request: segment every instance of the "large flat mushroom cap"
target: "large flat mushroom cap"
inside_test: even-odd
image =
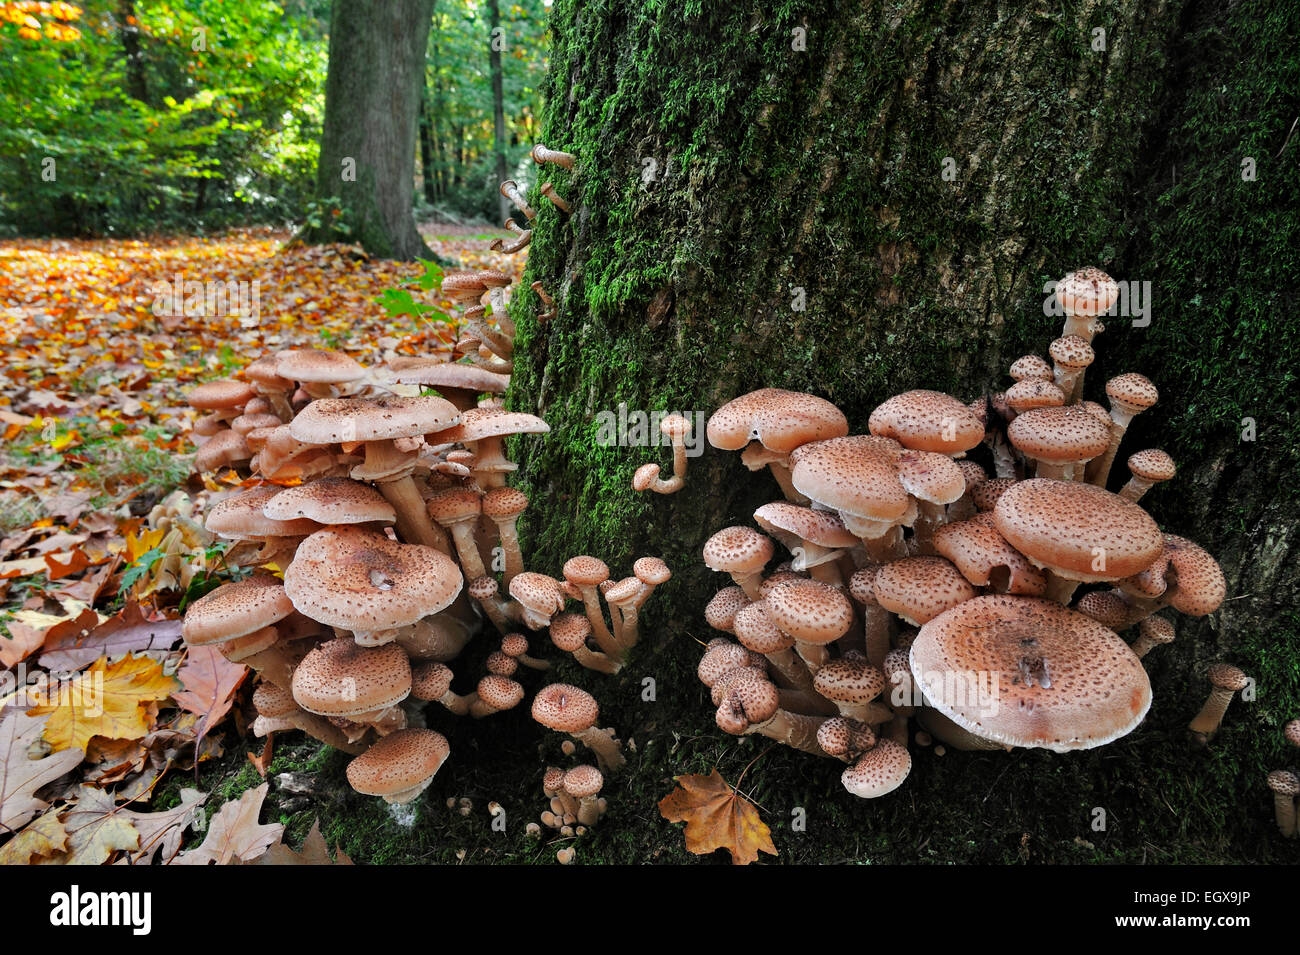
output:
[[[412,678],[408,655],[397,643],[391,643],[376,647],[362,647],[349,637],[342,637],[321,644],[311,650],[294,671],[292,689],[295,701],[305,710],[319,715],[347,717],[382,709],[395,705],[407,697],[412,689]]]
[[[1012,444],[1023,453],[1034,459],[1051,462],[1075,462],[1089,460],[1102,454],[1107,450],[1111,439],[1111,429],[1090,412],[1076,405],[1057,407],[1037,407],[1018,415],[1007,427],[1007,435]]]
[[[281,352],[275,358],[275,372],[282,378],[293,381],[328,384],[338,384],[363,378],[365,369],[353,359],[339,352],[307,348]]]
[[[188,645],[195,646],[218,643],[244,636],[272,625],[292,613],[293,605],[280,581],[268,575],[255,575],[244,580],[224,584],[190,605],[184,617],[182,635]]]
[[[395,522],[395,511],[382,494],[369,484],[342,477],[324,477],[306,484],[284,489],[269,499],[263,507],[263,513],[274,520],[290,520],[303,518],[323,524],[350,524],[376,521],[390,523]]]
[[[379,740],[363,753],[349,762],[346,772],[349,783],[355,791],[368,795],[387,796],[401,794],[424,786],[438,771],[450,752],[449,743],[443,735],[433,730],[414,728],[408,728],[393,732]]]
[[[222,379],[209,382],[196,386],[187,395],[187,400],[191,407],[201,410],[216,411],[227,411],[241,407],[257,395],[255,389],[247,383],[229,379]]]
[[[887,399],[872,412],[868,425],[870,434],[893,438],[909,449],[954,454],[967,451],[981,443],[985,433],[984,425],[966,404],[947,394],[928,390],[912,390]]]
[[[757,440],[768,450],[783,454],[809,442],[848,435],[848,423],[842,412],[831,403],[813,395],[773,388],[765,388],[742,395],[725,404],[712,415],[706,425],[706,434],[710,445],[723,450],[741,450],[752,440]]]
[[[911,669],[929,704],[971,733],[1006,745],[1049,749],[1060,752],[1101,746],[1129,733],[1143,720],[1152,702],[1151,685],[1140,660],[1117,634],[1088,617],[1044,599],[1002,595],[986,595],[964,602],[924,624],[910,651]]]
[[[510,376],[496,373],[468,364],[447,362],[429,358],[399,357],[389,361],[384,371],[387,377],[396,383],[425,385],[433,387],[493,394],[504,394],[509,384]]]
[[[459,567],[451,559],[432,547],[394,542],[380,532],[345,526],[321,529],[303,541],[285,574],[285,589],[297,609],[318,622],[358,632],[384,630],[408,625],[449,606],[461,590],[463,580]]]
[[[997,529],[1007,541],[1038,567],[1045,567],[1068,579],[1094,582],[1118,580],[1138,573],[1152,564],[1161,554],[1164,542],[1158,526],[1140,506],[1101,488],[1080,482],[1035,479],[1017,482],[1000,496],[993,511]]]
[[[791,454],[791,480],[795,488],[815,502],[843,513],[876,521],[894,522],[908,511],[908,495],[900,481],[895,462],[896,457],[877,437],[856,435],[835,438],[802,445]]]
[[[461,412],[445,399],[435,396],[405,397],[390,395],[368,398],[330,398],[314,400],[296,416],[289,426],[292,436],[300,441],[315,444],[374,441],[409,437],[445,431],[461,420]]]

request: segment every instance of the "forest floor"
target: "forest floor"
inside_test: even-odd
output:
[[[429,724],[449,737],[453,754],[406,825],[381,801],[353,793],[342,776],[347,757],[291,732],[267,745],[249,736],[251,681],[179,648],[179,611],[224,575],[219,558],[174,519],[207,488],[192,473],[184,395],[196,382],[232,373],[265,350],[304,345],[341,348],[364,363],[443,348],[455,332],[449,314],[392,315],[374,300],[421,275],[421,267],[372,261],[344,247],[294,248],[283,233],[251,230],[218,237],[150,241],[0,241],[0,337],[6,368],[0,387],[0,675],[97,670],[118,690],[117,710],[92,723],[56,709],[17,734],[0,732],[0,766],[33,743],[77,768],[14,825],[20,835],[0,838],[0,862],[139,860],[204,850],[221,807],[241,799],[252,820],[228,818],[226,858],[254,858],[272,844],[300,847],[317,822],[326,842],[358,862],[554,862],[556,849],[573,843],[579,863],[691,862],[680,827],[663,820],[656,805],[673,790],[673,776],[716,769],[758,807],[782,862],[898,863],[1295,862],[1296,848],[1277,839],[1267,796],[1240,782],[1258,770],[1240,757],[1248,727],[1229,718],[1211,750],[1190,754],[1182,727],[1200,701],[1160,699],[1140,730],[1108,748],[1064,757],[1042,752],[960,753],[917,747],[907,786],[883,800],[861,801],[842,790],[838,764],[718,731],[693,667],[709,634],[702,621],[680,633],[649,633],[621,675],[601,678],[534,647],[557,664],[551,673],[522,676],[529,693],[555,679],[584,685],[602,701],[602,720],[628,742],[629,767],[607,783],[608,816],[582,838],[527,839],[523,828],[547,808],[540,784],[545,766],[575,764],[522,707],[476,722],[430,707]],[[259,282],[255,316],[155,314],[160,282]],[[494,230],[469,226],[426,230],[433,249],[452,262],[522,271],[523,255],[506,260],[486,251]],[[14,685],[0,684],[0,730],[15,709]],[[480,672],[487,640],[468,649],[465,672]],[[505,829],[492,825],[491,801],[505,808]]]

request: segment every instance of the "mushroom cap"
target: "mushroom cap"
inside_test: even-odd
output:
[[[242,407],[257,394],[255,389],[249,384],[231,379],[222,379],[198,385],[187,394],[187,400],[191,407],[199,410],[218,411],[227,411]]]
[[[368,484],[343,477],[323,477],[302,485],[283,489],[268,499],[262,509],[264,515],[279,521],[305,519],[322,524],[344,524],[374,522],[393,523],[396,518],[394,509],[377,489]]]
[[[1051,364],[1038,355],[1030,354],[1017,359],[1010,367],[1010,376],[1018,382],[1033,379],[1044,379],[1049,381],[1053,380],[1053,370]]]
[[[719,591],[710,601],[704,611],[706,621],[711,628],[725,632],[732,632],[734,628],[734,620],[737,613],[751,602],[740,586],[730,586]]]
[[[248,635],[271,625],[293,613],[293,606],[280,581],[268,575],[255,575],[244,580],[223,584],[189,606],[183,619],[182,634],[186,643],[192,646],[214,644]]]
[[[376,531],[345,525],[324,528],[304,540],[285,573],[284,587],[298,610],[321,623],[360,632],[390,629],[411,624],[450,605],[460,592],[464,581],[456,563],[435,548],[414,544],[401,544]]]
[[[195,458],[195,469],[200,472],[214,471],[223,466],[232,466],[251,459],[253,453],[244,436],[230,429],[225,429],[214,435],[199,448]]]
[[[603,774],[594,766],[584,764],[573,768],[564,773],[561,785],[566,793],[575,798],[589,798],[595,796],[600,792],[603,785]]]
[[[850,601],[839,589],[815,580],[801,578],[782,582],[772,587],[763,600],[767,614],[776,626],[797,640],[813,644],[826,645],[843,636],[853,624],[853,610]]]
[[[1074,609],[1090,617],[1109,629],[1119,631],[1128,625],[1132,606],[1126,602],[1118,591],[1110,590],[1108,591],[1093,591],[1085,594],[1079,598]]]
[[[277,520],[266,515],[263,508],[284,489],[273,485],[264,485],[246,490],[220,501],[209,510],[205,519],[205,528],[223,537],[237,538],[305,536],[321,528],[314,520],[300,518],[288,520]]]
[[[883,739],[860,756],[857,761],[843,771],[841,781],[847,791],[861,798],[875,798],[886,795],[901,786],[910,772],[911,764],[910,754],[905,747],[888,739]]]
[[[527,638],[523,635],[519,633],[511,633],[503,636],[501,644],[501,650],[508,655],[515,658],[519,657],[528,653],[529,648]]]
[[[733,526],[716,532],[706,542],[703,548],[703,558],[706,565],[715,571],[737,574],[752,574],[761,571],[771,558],[775,549],[771,539],[749,527]]]
[[[1100,269],[1089,266],[1072,271],[1057,282],[1055,293],[1058,301],[1069,315],[1095,316],[1106,313],[1118,296],[1119,288],[1114,279]]]
[[[944,557],[923,556],[906,558],[881,565],[873,582],[874,595],[880,606],[914,624],[923,624],[949,608],[976,596],[976,590],[950,561]]]
[[[527,433],[549,433],[550,426],[540,417],[520,412],[510,412],[494,407],[479,407],[464,411],[459,424],[444,431],[438,437],[440,442],[470,443],[488,438]]]
[[[504,394],[509,384],[510,376],[491,372],[470,364],[448,362],[424,357],[397,357],[389,361],[382,372],[395,383],[425,385],[437,388],[472,392],[476,394]]]
[[[1142,721],[1151,704],[1151,687],[1141,661],[1115,633],[1090,618],[1051,601],[1030,597],[986,595],[964,602],[924,624],[909,653],[912,672],[923,688],[927,702],[969,732],[1006,745],[1045,748],[1060,752],[1103,745],[1130,732]],[[987,681],[983,687],[972,686],[976,673]]]
[[[1086,461],[1105,453],[1110,444],[1111,436],[1109,427],[1089,412],[1077,406],[1034,408],[1018,415],[1007,427],[1008,438],[1015,447],[1027,456],[1037,460],[1058,463]]]
[[[523,492],[511,487],[499,487],[488,490],[482,499],[481,506],[482,513],[491,519],[503,521],[516,518],[526,510],[529,504],[529,498]]]
[[[968,459],[956,460],[957,466],[962,473],[965,483],[966,494],[972,491],[974,487],[988,479],[988,474],[981,465]]]
[[[253,692],[253,704],[259,715],[273,719],[297,713],[300,709],[289,691],[271,682],[261,682]]]
[[[645,585],[657,587],[667,582],[672,576],[671,570],[661,558],[655,557],[643,557],[637,559],[633,565],[633,572],[636,578]]]
[[[870,726],[847,717],[840,716],[827,718],[817,729],[817,745],[828,755],[846,760],[854,758],[862,752],[876,745],[876,735]]]
[[[1066,402],[1066,395],[1053,381],[1036,378],[1030,378],[1018,382],[1005,392],[1005,401],[1010,408],[1019,414],[1036,408],[1064,406]]]
[[[1136,574],[1153,563],[1160,555],[1164,540],[1156,524],[1141,507],[1102,488],[1079,482],[1034,479],[1018,482],[1001,495],[993,511],[997,529],[1007,541],[1038,567],[1045,567],[1068,579],[1091,581],[1113,581]]]
[[[758,440],[765,448],[778,453],[785,454],[806,443],[848,434],[848,421],[839,409],[829,402],[813,395],[773,388],[764,388],[742,395],[723,405],[708,420],[705,433],[711,446],[724,450],[741,450],[752,440]]]
[[[1031,596],[1039,596],[1046,592],[1047,577],[998,532],[994,516],[987,512],[982,512],[967,520],[943,525],[934,533],[933,544],[936,552],[950,561],[972,585],[983,587],[992,586],[1000,592]]]
[[[482,512],[483,498],[477,490],[471,487],[449,487],[433,494],[426,500],[426,509],[430,518],[445,527],[464,522],[476,520]]]
[[[909,503],[908,495],[901,482],[895,462],[901,450],[892,451],[887,439],[859,435],[835,438],[803,445],[791,454],[791,480],[795,488],[815,502],[847,514],[875,521],[894,522],[906,515]]]
[[[849,592],[851,597],[864,607],[879,606],[875,596],[875,576],[883,565],[875,563],[870,563],[856,570],[849,579]]]
[[[499,585],[495,578],[489,575],[482,575],[470,582],[466,592],[472,598],[480,601],[487,600],[495,596],[499,591]]]
[[[1069,369],[1079,369],[1086,368],[1092,364],[1095,358],[1095,354],[1090,344],[1084,339],[1075,335],[1068,335],[1054,340],[1049,347],[1049,353],[1056,364]]]
[[[983,441],[985,426],[966,404],[947,394],[926,390],[912,390],[888,399],[871,412],[868,426],[871,434],[893,438],[909,449],[954,454],[970,450]]]
[[[753,652],[763,654],[775,653],[793,647],[796,641],[793,637],[783,632],[771,619],[766,611],[766,604],[762,601],[747,604],[735,613],[733,624],[734,633],[744,647]]]
[[[1267,784],[1272,791],[1281,795],[1293,797],[1300,795],[1300,776],[1290,770],[1274,770],[1267,776]]]
[[[410,696],[425,701],[438,701],[449,692],[454,674],[445,664],[433,661],[425,661],[412,668]]]
[[[1175,609],[1192,616],[1204,616],[1217,610],[1226,595],[1226,581],[1219,565],[1211,555],[1194,542],[1176,535],[1165,534],[1163,538],[1162,552],[1150,565],[1135,575],[1121,582],[1121,586],[1137,590],[1145,595],[1155,597],[1165,594],[1169,602]],[[1166,581],[1171,571],[1174,577],[1174,587],[1167,592]]]
[[[722,640],[708,647],[697,668],[697,675],[704,685],[711,687],[728,672],[737,669],[756,666],[761,666],[765,672],[766,662],[762,656],[753,653],[741,645]]]
[[[1300,719],[1289,720],[1284,726],[1283,731],[1284,737],[1291,745],[1300,747]]]
[[[634,576],[621,579],[612,586],[604,590],[603,594],[607,603],[613,605],[621,605],[635,600],[641,592],[642,588],[641,581]]]
[[[1142,620],[1139,625],[1139,633],[1148,640],[1157,644],[1164,644],[1172,642],[1175,638],[1175,628],[1169,620],[1156,615],[1152,615]]]
[[[966,480],[962,471],[951,457],[935,452],[908,450],[899,455],[896,462],[899,481],[908,493],[919,500],[937,504],[949,504],[959,499],[966,492]]]
[[[434,777],[450,753],[449,743],[442,734],[428,729],[408,728],[398,730],[380,739],[363,753],[350,761],[346,770],[349,783],[356,792],[374,796],[391,796],[422,788]]]
[[[477,690],[480,701],[497,711],[511,709],[523,699],[525,689],[517,682],[504,675],[490,674],[483,677],[478,683]]]
[[[485,666],[489,673],[500,676],[511,676],[518,670],[518,662],[511,656],[499,650],[489,654],[485,662]]]
[[[365,369],[354,360],[340,352],[310,348],[281,352],[276,356],[275,372],[279,377],[293,381],[329,384],[343,383],[364,377]]]
[[[849,548],[857,545],[859,540],[845,528],[842,520],[834,514],[787,502],[773,502],[759,507],[754,513],[754,519],[762,529],[782,540],[782,544],[798,546],[800,541],[806,541],[826,548]]]
[[[389,395],[362,398],[326,398],[313,401],[297,415],[289,425],[291,436],[301,441],[318,444],[376,441],[415,436],[448,430],[461,419],[461,413],[447,400],[433,395],[408,397]]]
[[[597,701],[586,691],[568,684],[556,683],[547,686],[538,691],[532,704],[531,711],[534,720],[549,728],[560,732],[577,733],[594,725],[600,715]]]
[[[1217,688],[1236,692],[1245,688],[1250,684],[1250,679],[1245,673],[1235,666],[1224,663],[1215,663],[1208,668],[1208,677],[1211,684]]]
[[[1149,408],[1158,401],[1158,391],[1155,385],[1145,376],[1135,373],[1125,373],[1109,380],[1106,385],[1106,392],[1113,405],[1130,414],[1136,414]]]
[[[729,733],[744,732],[751,725],[763,723],[773,718],[779,709],[779,691],[766,677],[756,672],[739,672],[723,678],[726,682],[721,694],[716,693],[719,685],[715,684],[715,697],[720,695],[715,721],[720,728]]]
[[[456,291],[477,291],[481,293],[487,290],[487,285],[482,275],[475,271],[453,271],[445,274],[441,282],[440,290],[447,294]]]
[[[864,658],[846,656],[832,661],[819,668],[814,676],[814,687],[819,694],[828,699],[839,702],[855,704],[865,704],[879,696],[887,686],[887,681],[884,673]]]
[[[294,671],[292,686],[294,699],[302,709],[319,715],[348,717],[393,706],[407,697],[412,689],[412,675],[407,654],[397,643],[391,643],[375,647],[362,647],[350,638],[342,637],[322,643],[312,649]]]
[[[565,596],[558,581],[546,575],[534,572],[524,572],[514,576],[509,585],[510,595],[527,609],[540,616],[549,619],[564,609]]]
[[[971,499],[979,511],[983,512],[992,511],[1001,495],[1017,482],[1010,478],[990,478],[981,482],[971,489]]]
[[[552,641],[556,647],[563,651],[572,653],[583,647],[592,631],[591,623],[584,613],[576,612],[565,612],[555,616],[550,623],[549,632]]]
[[[1164,482],[1175,477],[1176,469],[1173,459],[1165,452],[1159,449],[1146,449],[1135,453],[1129,457],[1127,462],[1130,472],[1136,477],[1152,483]]]
[[[587,555],[581,555],[567,560],[562,569],[562,573],[566,581],[582,586],[595,586],[609,579],[609,568],[604,562],[597,558]]]

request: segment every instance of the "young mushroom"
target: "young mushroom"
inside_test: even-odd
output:
[[[1237,667],[1222,663],[1215,663],[1209,668],[1208,677],[1211,684],[1211,691],[1204,705],[1188,725],[1188,729],[1193,741],[1201,745],[1207,745],[1217,733],[1234,694],[1250,685],[1250,678]]]
[[[401,805],[413,801],[428,787],[450,752],[449,743],[441,734],[427,729],[403,729],[387,735],[349,763],[346,772],[349,782],[356,791],[369,795],[381,796],[388,804]]]
[[[1274,796],[1276,822],[1281,833],[1286,838],[1296,838],[1297,834],[1296,796],[1300,794],[1300,776],[1290,770],[1276,770],[1269,773],[1267,783]]]
[[[530,220],[536,218],[536,212],[527,202],[519,188],[518,183],[513,180],[508,180],[501,183],[499,193],[513,204]]]
[[[571,171],[576,160],[576,155],[551,149],[542,144],[538,143],[530,150],[530,155],[537,164],[553,163]]]
[[[591,750],[596,756],[599,766],[606,771],[615,771],[627,763],[612,730],[596,729],[595,724],[599,716],[598,704],[592,696],[579,688],[566,684],[547,685],[537,693],[532,704],[532,716],[536,721],[553,730],[568,734]]]
[[[546,182],[539,189],[540,193],[548,199],[555,206],[566,214],[571,214],[573,207],[557,193],[552,183]]]

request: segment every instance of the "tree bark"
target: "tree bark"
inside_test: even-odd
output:
[[[599,554],[619,576],[638,555],[661,555],[675,573],[649,604],[650,632],[709,636],[701,614],[709,595],[727,584],[699,559],[704,539],[780,495],[771,478],[745,471],[736,454],[707,449],[691,462],[685,490],[667,497],[631,491],[632,471],[649,460],[668,468],[668,449],[599,446],[597,415],[618,408],[708,413],[735,396],[764,385],[810,391],[836,402],[859,434],[876,404],[907,388],[936,388],[967,400],[1008,386],[1007,365],[1023,353],[1045,354],[1062,321],[1044,315],[1044,284],[1081,265],[1098,264],[1120,279],[1150,280],[1157,300],[1150,326],[1108,318],[1085,395],[1104,402],[1103,382],[1122,371],[1144,372],[1161,388],[1160,403],[1136,421],[1117,462],[1114,489],[1127,478],[1121,461],[1140,447],[1164,447],[1182,472],[1143,502],[1165,529],[1197,540],[1223,563],[1231,599],[1210,619],[1177,618],[1179,637],[1156,664],[1156,720],[1174,720],[1203,692],[1204,664],[1227,655],[1253,675],[1272,673],[1276,722],[1297,715],[1295,495],[1278,496],[1280,478],[1297,465],[1287,423],[1298,346],[1268,332],[1288,306],[1297,224],[1277,211],[1300,194],[1291,127],[1296,59],[1286,45],[1285,13],[1251,14],[1226,0],[1070,0],[1049,8],[979,1],[879,3],[676,5],[556,0],[543,143],[579,154],[575,172],[546,168],[574,215],[539,202],[527,275],[514,295],[517,343],[510,406],[546,417],[552,433],[515,442],[532,505],[522,531],[531,569],[553,574],[574,554]],[[557,299],[558,316],[539,326],[534,279]],[[1243,187],[1236,165],[1244,154],[1259,160],[1259,181]],[[1258,438],[1243,443],[1244,418],[1257,421]],[[679,654],[699,656],[695,644],[682,639]]]
[[[140,32],[135,12],[134,0],[119,0],[117,7],[117,17],[119,24],[119,34],[126,60],[126,84],[128,94],[134,99],[142,103],[147,103],[147,86],[144,69],[144,62],[139,40]]]
[[[316,186],[318,199],[339,198],[351,229],[350,237],[341,235],[327,223],[304,234],[310,242],[355,241],[376,257],[404,259],[433,256],[416,229],[413,214],[414,165],[418,107],[433,0],[386,0],[382,3],[363,0],[334,0],[331,15],[329,63],[326,85],[326,105]]]

